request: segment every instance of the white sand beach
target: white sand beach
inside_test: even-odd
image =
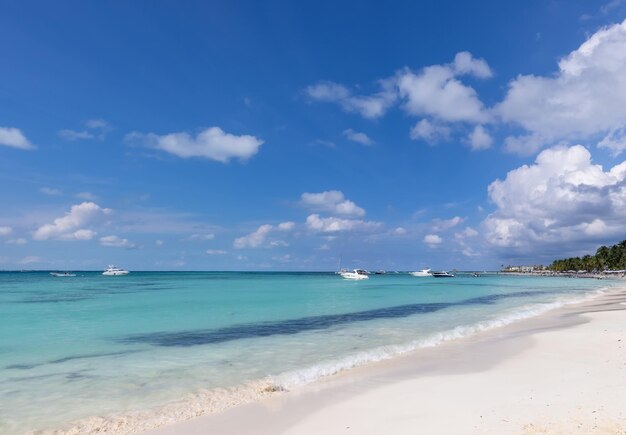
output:
[[[471,337],[446,343],[437,347],[419,350],[409,355],[351,370],[310,385],[216,414],[208,415],[145,432],[152,435],[195,434],[393,434],[437,433],[516,434],[626,434],[626,289],[591,301],[554,310],[543,315]]]

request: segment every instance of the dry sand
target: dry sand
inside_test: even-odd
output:
[[[406,356],[352,370],[265,400],[147,432],[152,435],[193,434],[449,434],[572,434],[626,434],[626,289],[583,304],[565,307],[535,318],[433,348],[420,350]]]

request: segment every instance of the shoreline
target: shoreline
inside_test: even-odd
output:
[[[437,355],[467,347],[471,343],[494,337],[504,337],[512,331],[525,332],[528,328],[535,329],[542,319],[553,319],[562,310],[575,306],[595,303],[619,292],[626,299],[626,288],[599,289],[596,294],[589,293],[581,298],[561,300],[529,306],[527,310],[515,311],[496,319],[458,327],[452,330],[441,332],[438,336],[400,346],[380,348],[381,355],[365,355],[363,359],[356,355],[353,361],[346,362],[339,360],[329,361],[329,367],[313,378],[294,384],[288,381],[291,371],[233,387],[198,391],[176,401],[154,408],[150,408],[122,414],[89,417],[72,422],[62,427],[32,432],[42,434],[75,434],[106,433],[127,434],[136,433],[173,434],[188,431],[187,424],[206,420],[210,426],[224,418],[229,421],[231,413],[237,415],[236,419],[247,418],[248,409],[268,406],[281,408],[288,405],[294,399],[312,392],[316,393],[348,381],[349,385],[363,381],[367,384],[371,376],[392,382],[396,379],[387,379],[387,371],[394,373],[394,368],[406,361],[414,359],[409,370],[404,370],[406,378],[422,374],[423,364]],[[440,360],[437,366],[445,368],[449,363]],[[230,433],[226,427],[217,432]],[[326,398],[318,406],[326,404],[330,398]],[[204,433],[207,429],[202,428],[198,433]],[[559,321],[560,327],[568,326]]]
[[[218,433],[293,434],[354,432],[359,433],[414,433],[421,431],[435,433],[626,433],[626,412],[617,405],[626,401],[626,289],[621,287],[594,299],[554,309],[540,315],[429,348],[423,348],[390,359],[353,368],[300,387],[215,414],[211,414],[142,432],[151,435]]]

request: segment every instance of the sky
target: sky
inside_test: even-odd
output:
[[[438,269],[493,270],[509,264],[548,264],[555,258],[592,253],[600,246],[626,239],[626,24],[626,0],[441,1],[403,2],[172,1],[48,2],[2,0],[0,10],[0,269],[101,270],[110,263],[133,270],[335,270],[340,267],[394,270]]]

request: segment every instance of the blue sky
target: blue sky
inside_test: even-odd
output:
[[[0,203],[0,269],[99,269],[111,263],[138,270],[335,270],[338,265],[376,269],[405,270],[423,268],[493,269],[508,263],[545,263],[556,257],[577,255],[626,238],[626,167],[621,166],[626,139],[626,1],[600,1],[364,2],[122,2],[105,3],[5,1],[0,6]]]

